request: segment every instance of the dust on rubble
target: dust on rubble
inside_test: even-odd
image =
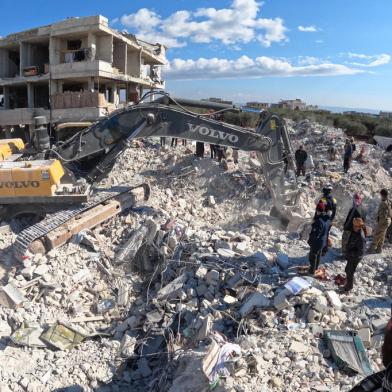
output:
[[[362,193],[372,223],[378,205],[376,196],[381,187],[392,187],[391,175],[383,165],[386,153],[374,145],[367,145],[367,166],[354,161],[348,176],[342,173],[342,161],[329,162],[327,151],[331,139],[340,150],[346,138],[341,130],[308,122],[288,123],[295,147],[302,143],[313,158],[314,167],[300,183],[302,189],[300,205],[287,230],[280,227],[278,220],[269,216],[270,200],[259,170],[252,165],[248,155],[241,152],[239,164],[227,170],[215,160],[195,158],[185,147],[160,149],[154,139],[130,149],[119,159],[104,186],[149,181],[153,194],[148,204],[118,216],[87,233],[91,241],[69,243],[44,255],[37,255],[21,264],[15,262],[9,253],[15,234],[0,234],[1,257],[0,275],[2,286],[9,284],[26,297],[22,304],[0,302],[0,391],[51,391],[64,388],[77,391],[204,391],[214,382],[218,391],[346,391],[364,375],[349,375],[337,369],[334,359],[320,337],[325,329],[352,330],[360,332],[373,371],[381,370],[380,349],[382,326],[388,316],[388,278],[391,274],[392,253],[390,248],[381,256],[366,256],[359,267],[356,286],[350,295],[332,295],[337,289],[332,279],[344,270],[345,262],[338,260],[342,223],[350,206],[352,194],[358,190]],[[334,185],[333,195],[338,201],[337,225],[330,231],[334,244],[322,262],[329,280],[300,282],[305,286],[296,294],[285,286],[307,262],[307,236],[316,198],[326,181]],[[62,322],[62,340],[76,329],[81,342],[72,342],[69,350],[55,350],[53,337],[42,338],[41,331],[46,331],[58,321]],[[218,362],[227,352],[228,360]],[[121,263],[116,256],[122,251]]]

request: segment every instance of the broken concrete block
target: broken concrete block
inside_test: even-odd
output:
[[[289,264],[289,259],[288,255],[280,252],[280,253],[277,254],[277,258],[276,261],[280,268],[284,269],[284,270],[288,268],[290,263]]]
[[[342,303],[338,295],[335,291],[331,290],[329,290],[325,292],[328,299],[332,306],[333,307],[337,309],[341,309],[342,307]]]
[[[207,283],[214,285],[215,284],[219,281],[219,276],[220,278],[219,272],[216,270],[210,270],[206,276],[206,279]]]
[[[248,297],[246,301],[241,307],[239,311],[240,312],[242,317],[244,317],[253,311],[254,308],[257,308],[262,307],[262,308],[271,306],[270,305],[270,299],[265,296],[264,294],[260,293],[253,293]]]
[[[327,314],[328,312],[329,311],[327,298],[322,295],[320,296],[318,296],[315,301],[313,306],[315,310],[321,313],[322,314]]]
[[[248,247],[246,242],[238,242],[240,243],[236,243],[235,247],[235,251],[241,254],[243,254],[247,253],[246,250],[247,252],[247,247]]]
[[[217,248],[217,252],[221,257],[230,258],[235,256],[235,252],[230,249]]]
[[[358,335],[361,339],[366,349],[371,347],[372,340],[371,337],[371,332],[370,328],[363,328],[358,330]]]
[[[315,309],[310,309],[308,312],[307,317],[307,321],[310,323],[317,323],[321,321],[321,314],[314,310]]]
[[[188,276],[186,272],[185,272],[164,287],[159,290],[157,296],[160,299],[171,296],[175,295],[177,291],[181,289],[183,285],[187,280]]]
[[[382,331],[385,329],[388,322],[388,320],[384,319],[373,319],[372,322],[373,331],[377,332],[378,331]]]
[[[0,320],[0,338],[4,337],[8,337],[11,336],[12,332],[12,330],[7,321],[3,320]]]
[[[200,266],[197,270],[195,274],[196,277],[200,279],[203,279],[206,275],[208,271],[206,267]]]
[[[205,340],[209,335],[212,327],[213,319],[212,315],[208,314],[207,316],[201,318],[202,320],[202,324],[198,332],[197,339],[200,340]]]
[[[227,304],[233,304],[237,302],[238,302],[237,298],[234,297],[229,295],[225,295],[224,299],[223,297],[223,302],[225,302]]]
[[[41,276],[46,274],[49,270],[49,266],[45,264],[41,264],[36,267],[33,274]]]
[[[0,290],[1,291],[7,296],[3,297],[3,301],[0,300],[0,304],[2,301],[4,305],[8,307],[17,307],[21,305],[26,299],[24,295],[23,291],[18,288],[11,283],[9,283]]]
[[[289,349],[291,352],[300,353],[305,353],[309,351],[309,347],[304,344],[300,342],[295,341],[290,345]]]
[[[275,308],[279,311],[282,310],[291,306],[287,299],[289,292],[287,289],[284,289],[275,296],[273,300],[273,304]]]

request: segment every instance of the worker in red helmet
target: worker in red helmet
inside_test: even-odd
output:
[[[327,245],[329,228],[331,223],[329,215],[327,213],[327,204],[320,201],[317,205],[316,211],[308,241],[309,247],[310,245],[309,258],[310,268],[309,272],[312,276],[318,268],[320,263],[322,251]]]

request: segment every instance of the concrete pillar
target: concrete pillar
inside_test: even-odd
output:
[[[95,85],[94,77],[90,77],[88,81],[88,91],[90,92],[94,92],[94,83]]]
[[[50,65],[57,65],[61,63],[61,42],[60,38],[52,37],[50,38],[49,47],[49,61]]]
[[[7,49],[0,49],[0,78],[5,78],[10,76],[9,73],[9,53]]]
[[[90,61],[91,61],[95,60],[96,56],[96,46],[97,42],[96,35],[93,33],[89,32],[88,34],[87,43],[87,47],[90,48],[91,48],[91,54]]]
[[[33,108],[35,107],[34,96],[34,85],[31,83],[27,83],[27,92],[28,108]]]
[[[9,92],[9,88],[8,86],[4,86],[3,88],[4,102],[4,109],[10,109],[10,105]]]
[[[57,83],[57,92],[59,93],[63,93],[63,89],[64,81],[62,80],[58,80]]]
[[[119,104],[119,96],[117,86],[114,82],[111,86],[112,94],[112,99],[114,100],[111,102],[117,105]]]

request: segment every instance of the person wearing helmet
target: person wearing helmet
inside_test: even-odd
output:
[[[336,199],[331,195],[332,189],[333,189],[331,184],[328,184],[324,186],[322,190],[323,194],[319,202],[321,202],[326,205],[326,213],[330,218],[331,222],[333,221],[336,215],[337,203]]]
[[[342,237],[342,255],[345,259],[345,250],[351,234],[353,230],[353,222],[355,218],[361,218],[365,223],[366,217],[366,211],[362,204],[362,196],[358,193],[353,194],[353,202],[352,207],[349,211],[344,224],[344,229]]]
[[[315,217],[313,221],[311,231],[309,237],[308,243],[310,247],[309,255],[309,259],[310,267],[309,272],[312,276],[319,266],[323,249],[327,246],[328,234],[330,226],[330,220],[326,212],[326,204],[320,201],[316,208],[316,212]]]

